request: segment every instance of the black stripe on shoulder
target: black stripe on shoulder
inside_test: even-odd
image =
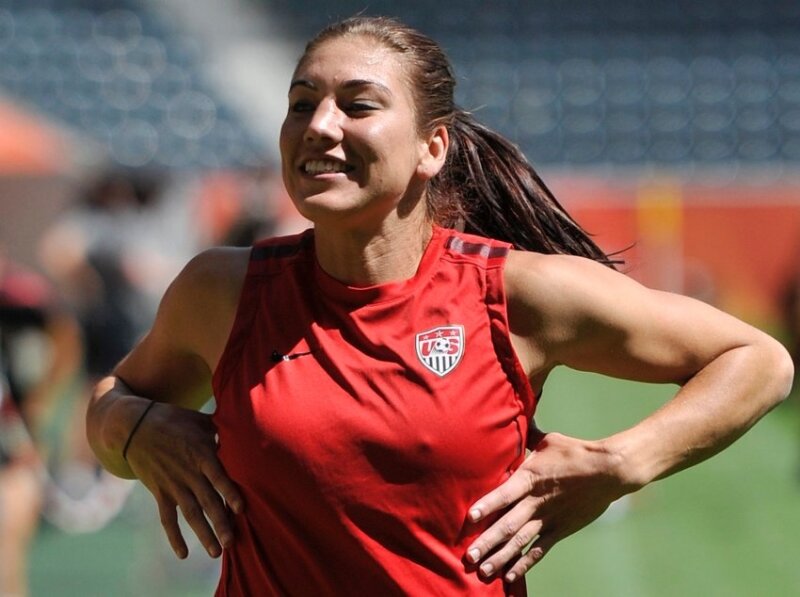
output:
[[[446,248],[455,252],[467,255],[480,255],[485,258],[493,258],[507,256],[509,249],[503,246],[493,246],[483,243],[467,242],[456,236],[450,236],[446,242]]]
[[[267,244],[253,247],[250,258],[253,261],[261,261],[271,259],[280,259],[294,256],[310,245],[312,237],[304,235],[291,244]]]

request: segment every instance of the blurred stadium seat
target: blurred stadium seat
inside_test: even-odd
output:
[[[260,164],[265,152],[241,121],[207,85],[201,72],[203,54],[199,45],[181,36],[148,9],[147,4],[123,0],[32,0],[26,1],[0,0],[0,93],[103,143],[114,161],[126,167],[156,166],[181,168],[246,167]],[[229,142],[234,130],[240,149],[233,151]]]

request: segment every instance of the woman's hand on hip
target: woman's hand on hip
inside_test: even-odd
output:
[[[626,488],[617,474],[615,458],[598,442],[580,440],[556,433],[547,433],[542,435],[520,467],[501,485],[477,501],[469,510],[468,517],[474,523],[496,514],[500,516],[468,548],[466,556],[468,563],[477,565],[480,574],[487,578],[503,572],[508,583],[517,580],[542,559],[557,542],[584,527],[599,517],[611,503],[632,489]]]
[[[172,548],[179,558],[187,557],[188,549],[178,523],[178,508],[210,556],[218,558],[223,547],[229,546],[233,539],[233,527],[229,510],[239,514],[243,507],[243,501],[237,488],[225,471],[217,456],[216,431],[210,415],[158,402],[136,432],[128,452],[128,461],[133,471],[156,499],[162,525]]]

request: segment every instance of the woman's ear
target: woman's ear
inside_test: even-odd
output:
[[[449,146],[449,134],[445,125],[442,124],[437,126],[421,143],[421,151],[420,160],[417,169],[417,173],[426,180],[433,178],[441,169],[445,163]]]

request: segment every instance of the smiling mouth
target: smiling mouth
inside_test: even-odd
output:
[[[333,160],[311,160],[302,165],[301,169],[304,173],[312,175],[336,173],[346,173],[352,171],[353,167],[342,162]]]

